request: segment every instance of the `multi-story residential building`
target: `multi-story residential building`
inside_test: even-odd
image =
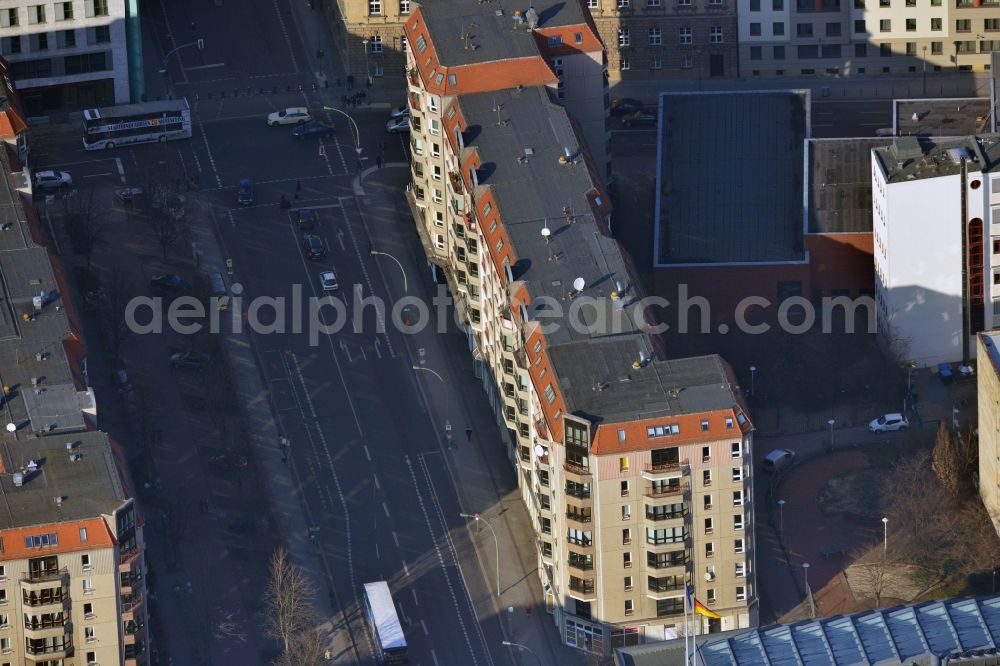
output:
[[[905,358],[922,365],[969,360],[975,352],[973,335],[1000,324],[1000,177],[994,173],[1000,164],[1000,135],[993,134],[949,139],[896,138],[890,146],[872,150],[873,237],[878,331]]]
[[[28,128],[20,98],[17,92],[6,61],[0,56],[0,140],[7,144],[11,151],[11,155],[19,164],[15,170],[20,170],[20,166],[27,163],[29,149],[28,138]]]
[[[15,0],[4,3],[0,10],[0,52],[9,64],[8,74],[16,81],[27,115],[39,115],[55,110],[69,110],[136,101],[142,95],[142,63],[137,0],[62,0],[54,2],[35,0]]]
[[[697,623],[699,633],[756,625],[756,598],[753,568],[752,429],[728,366],[716,356],[667,361],[636,307],[640,292],[627,257],[609,234],[612,210],[582,136],[581,126],[559,102],[559,88],[544,56],[515,45],[529,33],[509,28],[510,16],[496,17],[491,3],[476,20],[478,62],[457,66],[453,59],[467,50],[454,42],[456,13],[441,2],[415,8],[406,26],[408,49],[408,101],[411,110],[412,180],[407,196],[426,255],[445,275],[468,333],[477,368],[518,474],[522,496],[536,525],[540,575],[550,609],[567,644],[602,654],[613,646],[676,635],[682,622],[684,585],[690,582],[699,598],[721,617]],[[586,44],[590,36],[574,26],[563,36],[553,28],[534,42],[554,49],[561,43]]]
[[[584,0],[607,49],[610,81],[663,78],[700,80],[706,78],[737,76],[738,65],[737,0]]]
[[[353,77],[359,87],[367,79],[374,81],[387,76],[390,81],[403,80],[405,58],[405,38],[403,24],[416,4],[415,0],[331,0],[320,4],[334,31],[334,42],[340,52],[339,56],[347,73]]]
[[[977,335],[977,382],[979,467],[979,485],[980,495],[996,530],[1000,533],[1000,332],[994,331]]]
[[[740,76],[774,76],[884,74],[920,73],[946,70],[981,71],[989,68],[990,52],[1000,48],[1000,3],[977,0],[738,0]]]

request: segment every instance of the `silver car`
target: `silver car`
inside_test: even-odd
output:
[[[409,116],[401,116],[401,117],[393,119],[387,122],[386,127],[387,132],[392,133],[409,133],[410,129]]]
[[[72,177],[69,173],[60,171],[47,170],[45,171],[40,171],[35,174],[35,184],[38,189],[58,189],[70,187],[73,183]]]

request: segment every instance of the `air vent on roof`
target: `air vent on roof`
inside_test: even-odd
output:
[[[525,19],[526,19],[528,23],[528,27],[533,30],[537,28],[539,19],[537,14],[533,6],[530,6],[525,15]]]
[[[34,459],[29,459],[29,460],[26,466],[27,471],[32,472],[36,472],[38,468],[38,464]]]
[[[61,496],[56,496],[53,498],[54,502],[57,506],[61,506],[61,505],[63,501],[63,497]]]
[[[64,447],[68,450],[72,451],[75,445],[74,442],[66,442]]]
[[[949,148],[947,151],[948,156],[952,163],[957,165],[961,163],[963,159],[968,160],[974,160],[975,158],[971,150],[965,146]]]
[[[83,456],[82,453],[71,453],[68,459],[72,462],[77,462],[81,460]]]
[[[13,483],[15,487],[23,487],[24,477],[21,472],[17,472],[13,474]]]
[[[499,9],[495,10],[495,15],[498,17],[502,17],[504,14],[504,12],[502,8],[497,8]]]

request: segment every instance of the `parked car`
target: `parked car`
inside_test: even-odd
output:
[[[301,140],[308,138],[325,138],[335,133],[335,129],[334,125],[315,120],[297,125],[293,130],[293,136]]]
[[[252,180],[248,179],[241,179],[239,183],[237,200],[240,205],[247,206],[252,205],[254,198],[254,185]]]
[[[46,170],[35,173],[35,185],[38,189],[47,190],[56,190],[70,187],[73,183],[72,177],[69,173],[61,171]]]
[[[211,363],[211,355],[201,352],[180,352],[170,356],[170,363],[172,368],[179,369],[186,369],[195,370],[202,369]]]
[[[303,236],[303,245],[306,255],[310,259],[319,259],[325,257],[327,253],[327,249],[325,244],[319,236],[312,234],[307,234]]]
[[[638,126],[656,126],[658,121],[657,110],[641,110],[630,114],[623,116],[622,121],[623,126],[627,127]]]
[[[906,418],[901,413],[891,413],[880,416],[869,423],[869,430],[874,433],[877,432],[889,432],[906,430],[909,424]]]
[[[396,119],[402,117],[408,117],[410,114],[410,108],[406,105],[402,105],[392,109],[390,113],[390,119]]]
[[[316,227],[317,219],[315,211],[310,209],[300,209],[296,211],[297,215],[297,225],[300,230],[311,230]]]
[[[949,363],[945,363],[938,364],[939,377],[942,384],[948,385],[953,382],[954,376]]]
[[[613,116],[620,116],[636,112],[643,108],[643,104],[638,100],[630,98],[615,98],[610,103],[610,114]]]
[[[386,128],[387,132],[392,133],[408,133],[410,130],[409,116],[404,116],[387,121]]]
[[[764,458],[762,462],[762,467],[765,471],[774,473],[782,470],[792,465],[796,456],[796,452],[786,449],[775,449],[768,453]]]
[[[323,271],[319,276],[321,287],[324,291],[334,291],[340,288],[335,273],[332,271]]]
[[[305,123],[313,120],[307,108],[303,107],[291,107],[286,109],[274,112],[268,115],[267,120],[268,125],[273,126]]]
[[[150,280],[151,287],[155,289],[176,293],[182,293],[190,290],[190,284],[181,277],[175,274],[162,274],[153,276]]]
[[[225,471],[239,471],[247,468],[249,463],[246,457],[240,454],[229,452],[216,455],[208,459],[209,466]]]

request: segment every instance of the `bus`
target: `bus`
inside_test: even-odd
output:
[[[404,635],[387,582],[381,581],[364,584],[364,607],[367,620],[381,663],[386,664],[407,664],[407,646]]]
[[[122,105],[84,111],[84,130],[83,145],[86,150],[111,149],[119,145],[153,142],[161,142],[172,139],[191,138],[192,130],[190,109],[186,98],[172,100]]]

